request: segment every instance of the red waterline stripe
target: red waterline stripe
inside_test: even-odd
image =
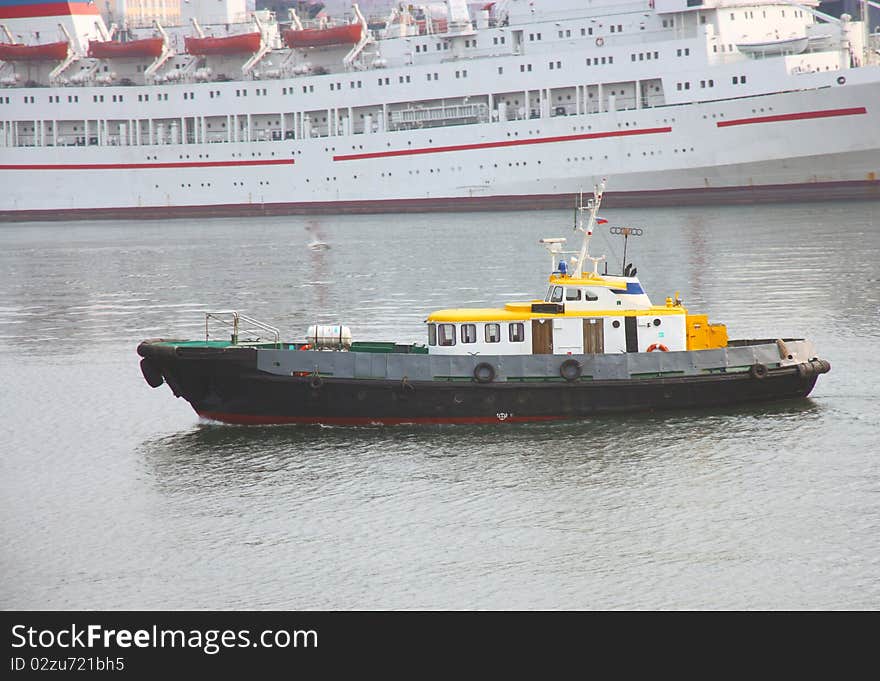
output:
[[[518,146],[551,143],[618,137],[623,137],[672,132],[672,127],[626,130],[540,138],[469,144],[439,147],[407,149],[388,151],[334,156],[333,161],[360,160],[378,158],[427,154]]]
[[[213,412],[196,412],[203,418],[239,425],[266,425],[299,424],[352,426],[446,424],[492,424],[518,422],[556,421],[571,417],[555,416],[529,416],[521,417],[509,416],[502,421],[494,416],[454,417],[338,417],[270,416]]]
[[[854,108],[806,112],[792,114],[786,114],[748,118],[717,122],[719,128],[750,124],[778,122],[815,119],[854,115],[867,114],[866,107],[856,107]]]
[[[277,159],[275,160],[247,161],[183,162],[115,164],[49,164],[27,165],[0,165],[0,170],[116,170],[149,169],[195,168],[216,167],[234,167],[272,165],[294,165],[295,161],[291,159]]]
[[[96,4],[82,2],[78,3],[57,2],[55,3],[46,3],[0,7],[0,19],[47,17],[75,15],[98,15],[99,11]]]

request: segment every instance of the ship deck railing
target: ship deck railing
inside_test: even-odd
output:
[[[248,338],[248,343],[261,343],[263,334],[268,334],[272,337],[271,344],[280,347],[280,331],[275,327],[233,310],[222,310],[205,312],[205,343],[212,342],[212,329],[216,332],[217,327],[223,328],[227,333],[233,345],[238,344],[241,338]]]

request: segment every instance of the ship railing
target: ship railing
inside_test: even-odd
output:
[[[232,344],[237,346],[242,337],[246,338],[245,343],[261,343],[263,334],[270,334],[273,344],[280,345],[280,331],[275,327],[233,310],[209,311],[205,313],[205,342],[209,342],[217,336],[212,336],[212,329],[216,334],[218,327],[225,330],[229,337]]]
[[[608,18],[612,18],[617,15],[622,15],[637,12],[644,12],[645,4],[643,0],[636,0],[629,2],[622,2],[618,0],[610,0],[605,5],[593,7],[593,16],[587,16],[586,19],[597,18]],[[546,11],[542,10],[540,16],[542,21],[576,20],[585,18],[582,9],[570,9],[555,11]],[[521,26],[521,17],[516,17],[517,22],[514,26]]]

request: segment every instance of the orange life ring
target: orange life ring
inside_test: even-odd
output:
[[[313,347],[309,344],[304,344],[298,349],[302,351],[311,350],[312,348]]]
[[[665,352],[669,351],[668,347],[662,344],[656,344],[656,343],[651,345],[647,348],[647,352],[651,352],[655,350],[659,350]]]

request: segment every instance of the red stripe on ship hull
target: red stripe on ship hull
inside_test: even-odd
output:
[[[868,110],[864,107],[857,107],[853,108],[805,112],[790,114],[786,114],[748,118],[717,122],[717,127],[721,128],[735,126],[753,124],[816,119],[866,114]]]
[[[530,139],[514,140],[436,147],[408,149],[357,154],[338,155],[333,157],[334,161],[362,160],[368,159],[463,151],[552,143],[608,138],[667,133],[672,131],[671,127],[613,131]]]
[[[502,420],[494,416],[454,417],[413,417],[409,418],[387,417],[316,417],[294,416],[269,416],[212,412],[197,412],[202,418],[238,425],[275,425],[294,424],[317,425],[360,426],[446,424],[488,424],[534,422],[557,421],[572,417],[554,416],[531,416],[521,417],[509,416]]]
[[[277,159],[273,160],[247,161],[182,162],[154,163],[110,164],[28,164],[0,165],[0,170],[122,170],[145,169],[168,169],[191,168],[224,167],[259,166],[274,165],[294,165],[295,161],[291,159]]]
[[[99,15],[97,4],[87,3],[71,3],[61,2],[59,3],[45,3],[29,5],[20,5],[0,7],[0,19],[47,17],[78,15]]]

